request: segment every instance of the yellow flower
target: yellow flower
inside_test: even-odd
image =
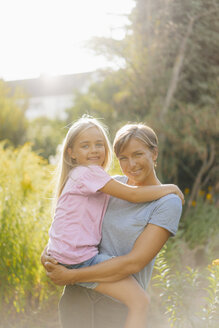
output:
[[[196,201],[194,199],[191,204],[194,208],[196,205]]]
[[[208,200],[211,200],[212,198],[212,194],[208,193],[206,196],[207,201]]]
[[[190,190],[189,188],[185,188],[184,193],[185,195],[189,194]]]
[[[219,259],[214,260],[212,261],[212,265],[215,266],[219,265]]]
[[[199,196],[204,196],[205,192],[206,191],[200,190],[199,192]]]
[[[25,173],[22,181],[21,182],[21,183],[23,190],[31,189],[32,187],[31,179],[30,179],[29,175]]]

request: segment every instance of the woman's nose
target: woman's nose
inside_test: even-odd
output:
[[[129,159],[129,164],[130,168],[131,168],[135,167],[136,163],[134,159],[130,158],[132,159]]]

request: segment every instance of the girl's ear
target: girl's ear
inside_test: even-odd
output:
[[[76,159],[75,154],[74,156],[73,150],[69,147],[67,150],[68,154],[72,159]]]

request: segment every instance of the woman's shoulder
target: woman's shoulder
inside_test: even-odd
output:
[[[156,201],[154,201],[154,208],[151,214],[149,222],[150,223],[160,226],[171,232],[171,235],[175,235],[177,231],[178,227],[178,226],[182,212],[182,204],[181,200],[177,195],[173,194],[170,194],[163,197]]]
[[[164,196],[157,200],[153,202],[154,204],[154,208],[156,209],[160,209],[172,211],[177,211],[177,212],[182,210],[182,202],[180,198],[175,194],[169,194],[165,196]]]
[[[177,195],[173,193],[169,194],[168,194],[162,197],[156,201],[156,202],[160,204],[165,203],[178,203],[182,204],[181,200],[178,195]]]

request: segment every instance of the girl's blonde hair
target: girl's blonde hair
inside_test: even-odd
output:
[[[134,124],[127,124],[117,131],[114,141],[113,145],[114,151],[117,157],[119,156],[119,155],[124,149],[132,138],[134,138],[138,139],[142,142],[152,151],[154,151],[158,149],[158,139],[156,134],[153,129],[146,125],[142,123],[138,123]]]
[[[105,153],[105,159],[103,165],[102,165],[105,170],[108,170],[110,166],[112,157],[112,151],[110,143],[107,134],[107,129],[105,125],[101,123],[96,119],[92,117],[87,115],[83,115],[82,117],[73,123],[68,132],[66,136],[62,145],[62,149],[57,171],[57,184],[55,196],[55,204],[64,187],[68,177],[70,170],[74,168],[78,165],[74,159],[72,159],[68,152],[68,148],[73,148],[75,140],[80,133],[92,127],[96,127],[103,135],[104,139]]]

